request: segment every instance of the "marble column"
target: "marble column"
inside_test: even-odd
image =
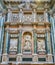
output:
[[[22,35],[22,31],[20,29],[19,33],[19,37],[18,48],[18,53],[21,53],[21,47]]]
[[[18,39],[17,50],[17,55],[19,52],[19,33],[18,35]]]
[[[47,49],[47,53],[50,54],[51,54],[51,47],[50,36],[50,30],[48,26],[47,25],[46,32],[46,37]]]
[[[34,54],[38,53],[37,52],[37,35],[34,29],[33,35],[34,37],[33,36],[34,40]]]
[[[48,55],[47,59],[49,60],[46,61],[50,62],[53,62],[52,53],[51,41],[51,38],[50,29],[47,24],[46,31],[46,38],[47,50],[47,57]]]
[[[7,53],[8,51],[8,43],[9,39],[7,38],[9,38],[9,34],[7,30],[6,33],[6,42],[5,46],[6,44],[4,51],[5,49],[4,53]]]
[[[53,26],[54,24],[54,64],[55,62],[55,12],[53,15],[54,21]]]
[[[23,31],[19,30],[19,34],[18,41],[18,49],[17,58],[17,62],[21,62],[22,60],[22,51],[21,47],[22,41],[22,32]]]
[[[54,19],[50,13],[50,21],[52,25],[51,26],[51,36],[52,44],[52,48],[53,60],[55,62],[54,56],[55,58],[54,49],[54,40],[55,42],[54,37]]]
[[[46,52],[47,54],[50,53],[49,43],[48,36],[48,30],[46,33],[46,47],[47,45]]]
[[[48,52],[47,47],[48,49],[47,44],[47,31],[45,34],[45,45],[46,55]]]
[[[0,21],[0,59],[1,61],[2,50],[4,38],[4,23],[3,25],[4,21],[4,17],[2,17],[2,13],[1,12]]]
[[[0,63],[1,61],[1,43],[2,45],[1,41],[2,33],[1,35],[2,32],[1,21],[2,16],[0,12]]]
[[[7,63],[8,61],[8,42],[9,38],[8,40],[9,36],[8,30],[6,30],[6,32],[5,41],[6,41],[4,46],[4,50],[2,58],[2,63],[5,62]]]

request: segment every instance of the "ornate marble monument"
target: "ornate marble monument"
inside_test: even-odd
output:
[[[28,65],[26,64],[30,65],[29,64],[35,65],[33,64],[38,65],[54,65],[55,63],[55,14],[54,16],[55,12],[55,0],[1,0],[0,11],[0,65]]]

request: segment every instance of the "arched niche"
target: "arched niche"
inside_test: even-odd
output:
[[[24,32],[23,35],[23,42],[24,40],[23,45],[23,53],[31,53],[32,49],[32,33],[30,32]]]

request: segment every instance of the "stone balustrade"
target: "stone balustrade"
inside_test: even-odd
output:
[[[35,19],[34,17],[31,13],[31,15],[27,15],[23,14],[24,15],[17,14],[19,15],[14,14],[14,16],[12,13],[11,17],[12,16],[10,21],[8,22],[47,22],[47,20],[44,20],[47,18],[44,18],[44,14],[40,15],[37,15],[37,13]],[[20,17],[21,17],[21,18],[20,19]],[[10,18],[9,17],[9,19],[10,19]],[[49,22],[49,21],[48,20],[48,22]]]

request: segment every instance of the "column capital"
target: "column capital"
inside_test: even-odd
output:
[[[38,31],[35,29],[33,29],[33,32],[36,33]]]
[[[33,13],[36,13],[36,8],[33,8]]]

